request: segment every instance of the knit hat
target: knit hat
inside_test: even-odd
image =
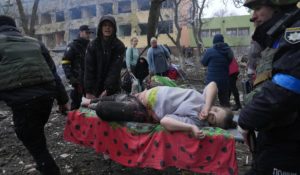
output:
[[[224,43],[224,38],[222,34],[216,34],[213,39],[213,44],[220,43]]]
[[[16,24],[14,19],[8,16],[2,15],[0,15],[0,26],[7,25],[11,26],[16,27]]]

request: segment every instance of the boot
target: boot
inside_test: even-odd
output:
[[[61,175],[59,167],[55,164],[50,165],[46,165],[43,163],[39,165],[37,165],[36,169],[43,175]]]

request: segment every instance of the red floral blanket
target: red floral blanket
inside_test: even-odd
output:
[[[235,149],[235,141],[232,135],[228,132],[219,128],[202,128],[206,134],[205,139],[201,140],[194,138],[191,134],[184,132],[169,132],[159,125],[128,122],[123,123],[109,122],[101,121],[93,111],[84,108],[76,111],[69,112],[67,121],[64,132],[64,140],[93,148],[98,152],[108,154],[112,160],[128,167],[147,167],[161,170],[171,166],[199,173],[213,173],[219,175],[238,175],[238,170]]]

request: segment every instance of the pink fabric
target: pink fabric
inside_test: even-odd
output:
[[[147,167],[161,170],[171,166],[199,173],[209,173],[221,175],[237,175],[238,173],[234,138],[224,130],[211,128],[214,132],[208,132],[206,137],[201,140],[197,139],[185,132],[168,132],[158,125],[149,133],[134,133],[126,127],[115,123],[110,123],[103,121],[96,116],[87,117],[88,114],[80,111],[69,112],[67,121],[64,132],[64,139],[73,143],[93,148],[98,152],[108,154],[112,160],[128,167]]]
[[[229,75],[233,75],[232,74],[240,71],[239,70],[238,64],[235,58],[233,58],[230,65],[229,66]]]

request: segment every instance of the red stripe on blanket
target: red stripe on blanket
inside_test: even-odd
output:
[[[233,138],[224,137],[224,135],[220,135],[206,136],[206,138],[202,140],[197,139],[184,132],[171,132],[163,131],[153,132],[146,134],[133,134],[128,131],[126,127],[113,127],[107,122],[102,121],[97,117],[84,117],[84,115],[78,111],[69,112],[64,132],[64,139],[67,141],[93,148],[98,152],[109,154],[110,158],[116,162],[129,167],[147,167],[161,170],[167,167],[173,166],[179,168],[199,173],[214,173],[220,175],[237,175],[238,172],[235,149],[235,142]]]

